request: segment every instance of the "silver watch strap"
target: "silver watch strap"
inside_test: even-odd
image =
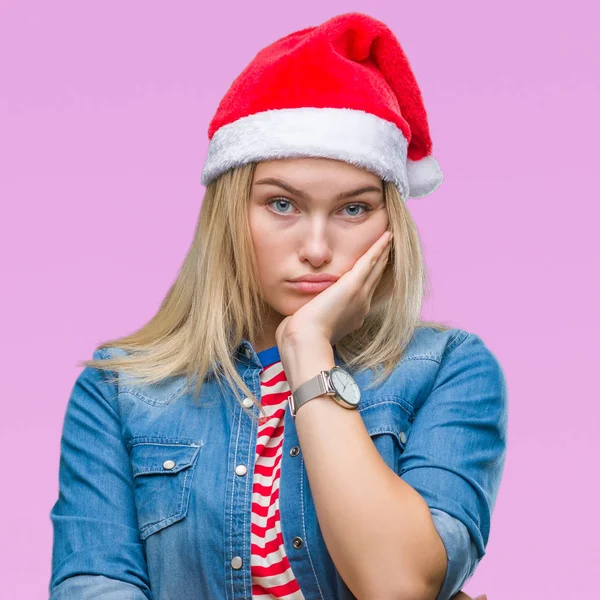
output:
[[[293,394],[293,414],[297,412],[301,406],[310,400],[324,394],[334,392],[328,385],[327,371],[321,371],[314,377],[300,385]]]

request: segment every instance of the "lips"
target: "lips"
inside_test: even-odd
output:
[[[321,274],[319,275],[315,274],[313,275],[309,275],[303,276],[299,278],[289,280],[292,282],[319,282],[317,283],[326,282],[333,282],[337,281],[338,277],[334,275],[329,275]]]
[[[333,280],[319,281],[310,281],[303,280],[299,281],[291,281],[287,283],[298,292],[309,293],[317,293],[322,291],[326,289],[335,283]]]

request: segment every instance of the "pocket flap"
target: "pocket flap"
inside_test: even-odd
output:
[[[370,436],[381,434],[393,434],[403,448],[405,446],[411,427],[411,416],[407,411],[403,404],[396,398],[391,398],[380,399],[365,406],[359,406],[361,417]]]
[[[132,446],[131,455],[132,468],[134,477],[145,474],[174,474],[182,470],[191,466],[195,460],[200,448],[200,444],[188,444],[145,442],[141,442]]]

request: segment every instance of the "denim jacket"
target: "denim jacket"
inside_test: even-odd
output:
[[[87,366],[76,379],[67,405],[60,446],[59,495],[49,514],[53,528],[52,574],[49,586],[50,600],[186,600],[251,599],[250,546],[251,486],[258,424],[246,414],[259,412],[247,398],[243,405],[236,401],[232,391],[207,376],[197,405],[193,402],[191,389],[178,396],[185,386],[185,375],[153,385],[142,385],[121,374],[117,384],[109,383],[104,371]],[[372,440],[386,464],[424,497],[446,550],[449,565],[437,600],[447,600],[463,587],[485,553],[494,508],[505,463],[508,409],[506,380],[500,364],[478,335],[457,329],[441,332],[431,328],[417,329],[403,357],[388,380],[370,389],[365,388],[375,374],[369,369],[353,374],[361,390],[360,414]],[[306,599],[347,600],[355,598],[341,578],[327,550],[316,515],[294,421],[288,409],[285,416],[279,504],[284,547],[294,575]],[[261,361],[251,344],[244,338],[235,353],[236,370],[259,399]],[[125,351],[113,348],[94,351],[95,360],[120,355]],[[334,347],[335,364],[344,366]]]

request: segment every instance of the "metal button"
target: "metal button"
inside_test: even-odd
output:
[[[251,398],[245,397],[242,402],[245,407],[247,408],[251,408],[254,404]]]
[[[245,351],[246,357],[250,359],[252,358],[252,350],[250,348],[246,348]]]
[[[242,476],[246,474],[248,470],[246,466],[242,464],[237,466],[236,465],[235,472],[238,476]]]
[[[241,568],[243,564],[243,560],[240,556],[236,556],[231,559],[231,567],[236,570]]]
[[[295,446],[290,449],[290,455],[293,456],[297,456],[300,452],[300,448],[297,446]]]
[[[406,443],[407,439],[407,437],[404,431],[401,431],[399,435],[400,437],[400,439],[403,444]]]
[[[174,468],[176,463],[172,460],[165,460],[162,465],[164,469],[170,470]]]
[[[292,541],[292,544],[294,548],[298,549],[302,548],[303,544],[303,542],[302,538],[298,537],[294,537]]]

